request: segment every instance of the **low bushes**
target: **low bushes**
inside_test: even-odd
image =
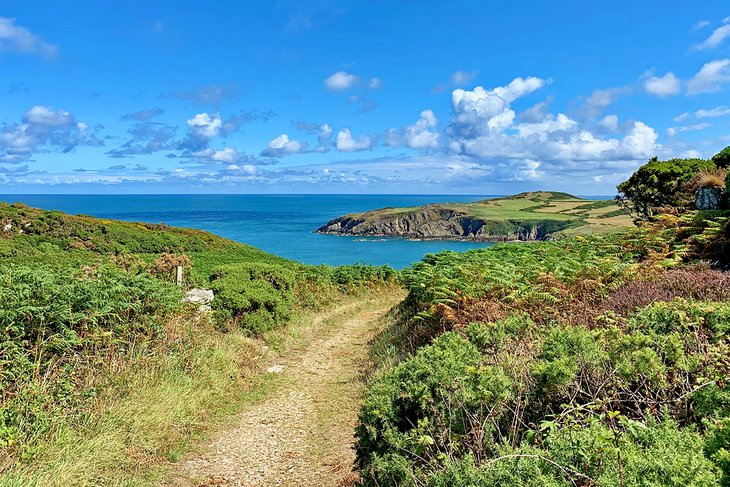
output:
[[[266,264],[245,263],[226,266],[218,268],[211,277],[212,285],[215,295],[213,305],[217,318],[222,321],[230,319],[243,328],[260,333],[274,328],[289,318],[291,314],[296,281],[294,272],[281,266]]]
[[[22,444],[50,427],[56,415],[72,417],[90,392],[79,387],[84,379],[80,364],[85,355],[101,356],[112,350],[124,350],[141,340],[153,339],[164,331],[164,320],[181,306],[179,289],[146,275],[130,274],[112,266],[89,267],[79,272],[21,266],[0,267],[0,349],[0,446],[8,448]]]
[[[577,326],[538,326],[523,314],[490,324],[472,324],[458,333],[447,332],[371,383],[358,425],[358,461],[368,485],[463,485],[506,485],[568,485],[572,482],[603,485],[636,485],[642,477],[655,479],[656,485],[667,485],[667,479],[684,479],[679,485],[715,485],[727,463],[728,440],[722,429],[716,426],[706,445],[701,431],[714,421],[726,422],[730,412],[726,335],[730,321],[730,303],[680,301],[655,303],[616,323],[608,315],[589,328]],[[532,477],[544,479],[545,484],[530,484]],[[624,480],[620,483],[617,475],[621,469]],[[514,478],[505,483],[509,471]],[[703,456],[705,446],[712,453]]]
[[[615,486],[644,485],[730,485],[730,441],[725,429],[730,413],[730,281],[726,274],[703,265],[684,266],[681,259],[690,255],[676,231],[664,233],[644,230],[633,234],[503,246],[457,254],[450,252],[429,256],[403,273],[410,292],[404,315],[406,321],[389,334],[400,342],[390,345],[410,350],[399,363],[372,379],[357,427],[357,460],[365,485],[496,485]]]
[[[256,333],[265,332],[285,323],[295,308],[315,308],[334,299],[337,295],[358,293],[373,288],[392,284],[398,280],[398,273],[389,267],[376,267],[365,265],[342,266],[338,267],[293,265],[285,266],[275,263],[257,263],[249,262],[221,266],[214,270],[210,278],[215,297],[213,304],[217,320],[221,323],[232,321],[238,326]]]

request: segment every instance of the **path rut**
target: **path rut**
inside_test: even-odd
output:
[[[385,300],[364,300],[344,305],[332,312],[318,316],[304,331],[310,337],[306,349],[275,365],[283,365],[281,386],[267,398],[246,408],[197,455],[176,466],[174,480],[163,485],[200,486],[350,486],[357,478],[353,471],[353,434],[364,385],[360,377],[367,360],[368,342],[376,331],[380,320],[398,301],[395,297]]]

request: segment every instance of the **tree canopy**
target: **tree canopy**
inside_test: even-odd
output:
[[[691,192],[687,189],[687,185],[700,171],[716,169],[716,164],[714,160],[694,159],[673,159],[662,161],[654,157],[641,167],[626,181],[617,186],[620,195],[616,199],[641,219],[652,215],[655,208],[666,207],[683,207],[689,204],[692,199]],[[726,149],[730,157],[730,149]]]

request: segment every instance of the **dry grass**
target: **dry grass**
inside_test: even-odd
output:
[[[191,441],[202,434],[222,416],[233,411],[244,401],[264,392],[267,384],[257,374],[260,360],[266,353],[262,343],[235,332],[219,333],[204,321],[177,320],[169,325],[172,339],[178,342],[169,347],[168,353],[156,354],[154,359],[147,358],[123,369],[113,387],[107,389],[95,402],[83,425],[60,425],[48,441],[39,444],[32,464],[16,463],[0,476],[0,486],[87,486],[144,485],[153,481],[158,466],[176,458],[189,447]],[[109,374],[107,369],[99,374]]]
[[[691,191],[695,191],[701,188],[709,188],[713,187],[720,188],[724,188],[727,174],[727,169],[716,169],[714,170],[704,170],[699,172],[690,182],[689,186]]]

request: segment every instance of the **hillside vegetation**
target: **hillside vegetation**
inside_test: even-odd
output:
[[[403,318],[375,341],[372,352],[381,369],[371,380],[357,428],[357,461],[364,485],[435,486],[730,486],[730,276],[724,271],[730,263],[730,228],[727,211],[688,211],[692,187],[676,185],[669,189],[683,193],[672,205],[654,197],[658,192],[636,191],[640,202],[628,202],[629,208],[649,208],[637,229],[604,235],[577,236],[549,242],[497,246],[463,253],[445,252],[429,256],[403,272],[409,294],[401,310]],[[682,171],[699,184],[722,184],[701,172],[715,162],[651,161],[642,173]],[[641,176],[619,187],[630,192],[636,182],[664,185],[662,180]]]
[[[396,286],[397,274],[389,268],[306,266],[201,231],[157,225],[104,220],[30,208],[24,205],[0,203],[0,454],[0,485],[112,485],[152,479],[156,466],[183,453],[188,442],[218,416],[234,411],[246,398],[266,393],[268,383],[257,373],[273,349],[285,347],[288,323],[297,323],[316,310],[357,295]],[[212,313],[200,312],[197,305],[182,302],[184,288],[194,284],[215,290]],[[176,265],[184,266],[186,286],[181,288],[171,283]]]
[[[484,200],[472,203],[447,203],[405,208],[387,208],[343,216],[333,220],[317,230],[321,233],[392,236],[411,238],[430,238],[463,239],[482,241],[537,240],[564,235],[605,233],[632,227],[633,223],[627,212],[617,206],[615,202],[585,200],[566,193],[542,191],[518,194],[514,196]]]

